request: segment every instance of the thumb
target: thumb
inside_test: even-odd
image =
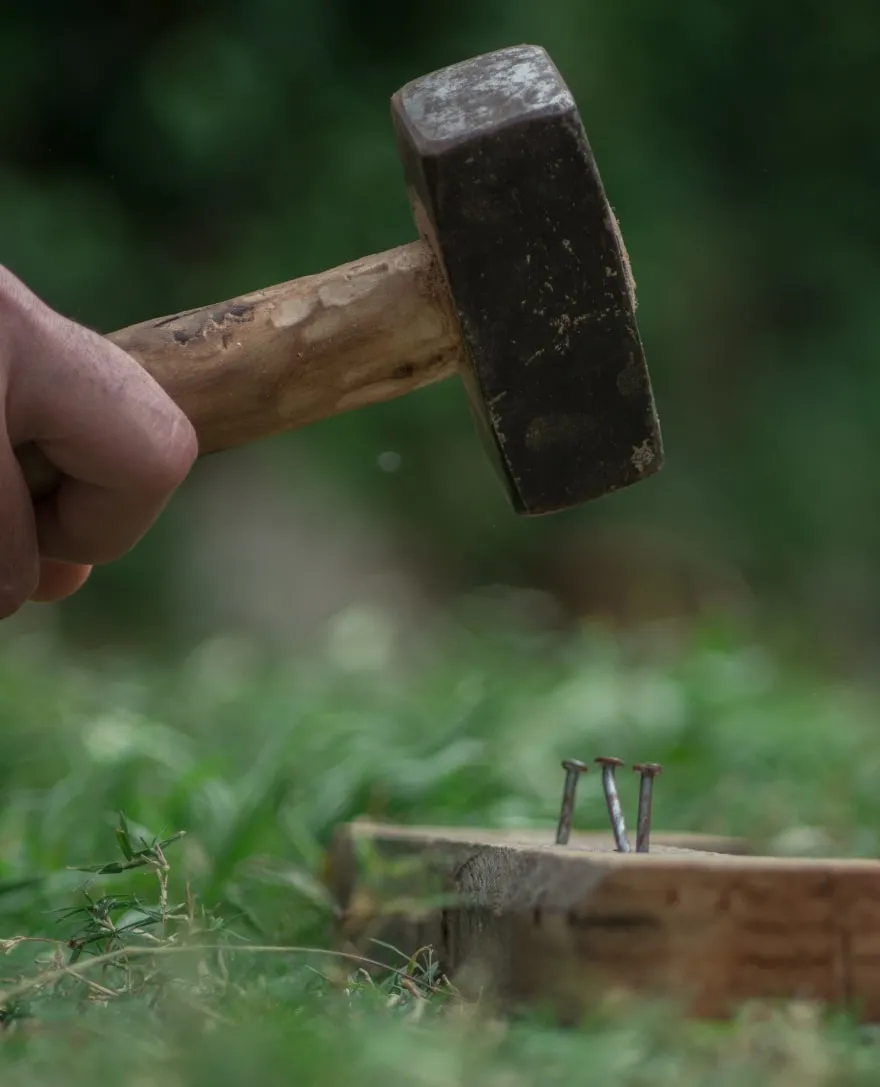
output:
[[[187,418],[153,379],[135,360],[100,335],[53,314],[41,325],[33,342],[33,363],[17,369],[9,411],[19,443],[34,442],[64,476],[56,492],[36,502],[36,521],[40,554],[46,559],[86,566],[118,559],[134,546],[157,518],[174,491],[186,476],[198,452],[196,435]]]

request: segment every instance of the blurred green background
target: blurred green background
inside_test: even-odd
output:
[[[877,154],[878,24],[873,0],[833,5],[814,0],[602,4],[569,0],[451,0],[442,6],[370,0],[271,0],[81,5],[37,0],[5,8],[0,45],[0,258],[58,310],[104,331],[304,274],[412,239],[414,232],[389,120],[388,96],[407,79],[483,51],[526,40],[546,46],[574,91],[633,260],[641,321],[669,458],[661,477],[576,512],[533,522],[515,520],[481,452],[460,387],[454,382],[201,464],[158,527],[127,560],[98,572],[87,592],[38,622],[59,622],[78,644],[176,650],[230,628],[288,646],[351,601],[369,600],[414,624],[461,594],[486,585],[535,590],[542,623],[601,616],[624,622],[735,611],[855,666],[871,666],[880,629],[880,484],[878,285],[880,161]]]
[[[461,388],[454,382],[200,463],[149,537],[60,608],[27,608],[0,629],[0,943],[7,975],[45,968],[26,936],[43,935],[62,959],[81,919],[48,911],[83,903],[83,865],[114,860],[120,809],[144,837],[187,831],[169,853],[173,902],[193,894],[209,920],[223,916],[234,939],[329,946],[333,920],[320,884],[325,847],[337,823],[365,813],[402,822],[546,828],[549,840],[559,808],[560,757],[608,754],[663,762],[656,826],[742,835],[766,853],[879,856],[880,822],[875,667],[880,636],[880,365],[880,162],[875,103],[880,101],[880,24],[876,0],[598,3],[594,0],[451,0],[443,6],[369,0],[155,0],[133,4],[32,0],[3,6],[0,37],[0,259],[57,309],[102,331],[216,301],[403,243],[415,236],[389,119],[389,96],[407,80],[471,55],[524,41],[545,45],[574,92],[632,258],[668,462],[660,476],[577,511],[535,522],[515,519],[482,453]],[[114,1045],[62,1046],[57,1061],[17,1066],[23,1083],[129,1082],[239,1083],[256,1069],[263,1083],[315,1083],[548,1084],[600,1068],[608,1083],[720,1083],[716,1059],[707,1062],[665,1028],[596,1027],[590,1036],[510,1032],[508,1056],[481,1037],[483,1060],[449,1069],[461,1046],[441,1035],[389,1033],[388,1019],[349,1017],[346,995],[301,1015],[310,965],[249,968],[233,1013],[257,1028],[256,1040],[226,1029],[204,1037],[130,993],[142,1049],[124,1023]],[[757,1073],[734,1033],[724,1083],[829,1083],[837,1051],[780,1054],[778,1029],[760,1049]],[[96,876],[91,890],[156,903],[155,872]],[[577,826],[599,828],[605,819],[598,774],[579,793]],[[875,1083],[880,1051],[856,1044],[846,1060],[865,1063]],[[624,803],[632,816],[636,782],[626,774]],[[214,1006],[210,976],[196,995]]]

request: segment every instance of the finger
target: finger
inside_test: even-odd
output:
[[[100,335],[57,317],[50,342],[42,347],[52,363],[30,367],[19,391],[20,416],[26,421],[25,439],[35,441],[65,477],[55,494],[35,506],[40,554],[45,558],[85,565],[114,561],[133,547],[154,522],[191,467],[197,453],[197,440],[190,422],[155,381],[136,361]]]
[[[149,487],[132,472],[131,490],[112,489],[65,478],[52,496],[37,503],[35,511],[39,551],[42,558],[70,564],[93,565],[112,562],[122,557],[136,545],[162,512],[177,485],[183,479],[164,477],[160,486],[151,479]]]
[[[43,559],[40,564],[39,581],[37,588],[30,596],[30,601],[34,603],[53,603],[71,596],[83,586],[91,574],[92,566],[58,562]]]
[[[34,511],[28,490],[8,438],[3,433],[0,437],[0,620],[13,615],[29,598],[36,588],[39,580],[39,561]]]

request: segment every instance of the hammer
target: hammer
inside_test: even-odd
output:
[[[218,304],[147,321],[111,334],[110,339],[140,362],[184,411],[196,428],[201,455],[226,450],[344,412],[401,396],[458,372],[464,381],[479,429],[516,513],[534,515],[560,511],[632,484],[658,471],[663,461],[662,439],[636,319],[634,285],[623,243],[572,95],[545,50],[525,44],[476,57],[414,80],[392,95],[393,124],[420,241]],[[34,499],[58,485],[58,472],[33,444],[16,450]]]

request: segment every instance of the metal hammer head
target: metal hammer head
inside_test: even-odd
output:
[[[634,286],[624,246],[570,91],[543,48],[524,45],[494,52],[444,69],[407,84],[392,97],[392,114],[416,221],[443,268],[458,317],[466,356],[463,375],[481,427],[517,512],[536,515],[561,510],[637,482],[661,468],[664,450],[635,314]]]

